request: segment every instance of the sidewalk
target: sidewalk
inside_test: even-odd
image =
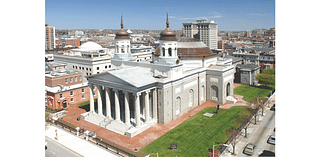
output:
[[[75,135],[73,135],[53,125],[48,125],[46,130],[45,131],[45,136],[55,141],[77,153],[83,156],[88,157],[107,157],[114,156],[112,157],[117,157],[119,156],[115,154],[97,146],[90,142],[80,138]],[[56,135],[55,129],[56,131],[57,129],[58,140],[55,139]]]
[[[270,107],[269,109],[267,105],[264,109],[264,116],[261,116],[261,113],[257,118],[257,125],[254,125],[254,121],[253,119],[251,125],[250,123],[247,129],[247,138],[243,137],[245,136],[245,132],[244,129],[241,131],[237,139],[240,141],[236,144],[235,153],[236,155],[232,155],[231,153],[233,152],[233,148],[231,144],[227,147],[225,151],[219,156],[222,157],[234,157],[240,155],[238,154],[242,154],[243,149],[259,126],[259,125],[264,118],[269,112],[271,107],[275,104],[274,99],[275,101],[275,95],[271,100],[270,98],[271,102],[273,99],[273,102],[268,106]]]

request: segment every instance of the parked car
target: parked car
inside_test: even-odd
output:
[[[270,135],[270,137],[268,139],[267,143],[275,145],[275,135]]]
[[[256,147],[254,144],[249,143],[249,144],[246,145],[243,151],[243,153],[249,155],[253,155],[254,151]]]

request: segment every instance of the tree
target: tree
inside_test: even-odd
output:
[[[263,84],[265,86],[274,86],[275,84],[275,68],[268,68],[264,70],[263,69],[262,73],[256,75],[255,77],[258,81],[258,83]]]

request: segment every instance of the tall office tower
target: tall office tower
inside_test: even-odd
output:
[[[251,31],[250,30],[246,30],[246,37],[251,37]]]
[[[216,22],[208,20],[196,20],[196,23],[191,23],[193,22],[187,23],[183,23],[183,33],[186,37],[190,37],[195,38],[205,43],[211,50],[216,49],[217,49],[218,33],[218,26]]]
[[[45,49],[51,49],[55,48],[55,27],[49,26],[48,25],[50,24],[45,24],[45,32],[46,30],[45,39]]]

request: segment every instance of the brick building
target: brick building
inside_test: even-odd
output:
[[[84,102],[89,101],[89,87],[87,83],[83,83],[83,79],[84,79],[82,72],[76,72],[72,70],[62,69],[60,69],[56,72],[52,72],[48,74],[45,74],[45,82],[46,98],[45,105],[50,108],[53,109],[58,109],[67,108],[71,105],[76,104],[74,105]],[[95,93],[94,91],[94,95],[96,95]]]

